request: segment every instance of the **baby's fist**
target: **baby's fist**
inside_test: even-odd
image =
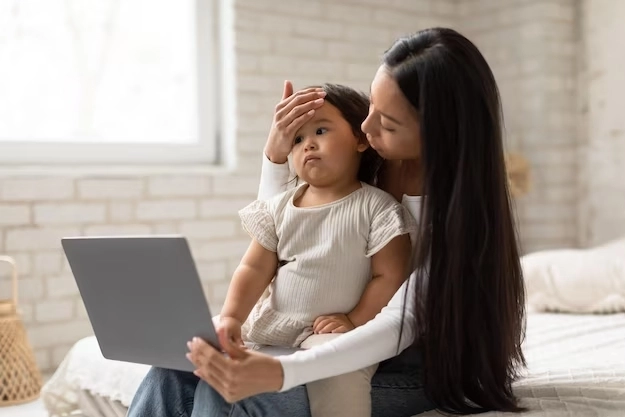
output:
[[[356,328],[353,324],[345,314],[332,314],[318,317],[315,321],[313,325],[313,330],[315,334],[334,333],[345,333]]]
[[[219,325],[217,331],[219,333],[223,333],[223,335],[228,342],[233,343],[239,345],[243,344],[241,333],[241,329],[242,325],[240,321],[232,317],[221,317]]]

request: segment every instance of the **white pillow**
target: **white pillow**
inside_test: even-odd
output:
[[[587,249],[565,249],[535,252],[522,257],[521,261],[526,287],[528,308],[532,311],[553,311],[575,313],[612,313],[625,311],[625,238],[598,247]]]

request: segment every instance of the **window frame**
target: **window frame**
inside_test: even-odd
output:
[[[0,141],[0,165],[2,170],[38,167],[58,168],[64,170],[71,167],[92,170],[96,167],[129,167],[133,169],[151,167],[174,166],[193,169],[198,167],[217,166],[222,160],[222,133],[223,125],[222,114],[224,92],[231,86],[222,76],[228,62],[224,55],[230,45],[224,39],[225,31],[222,18],[228,17],[227,8],[232,1],[196,0],[196,52],[198,128],[198,143],[154,142],[150,143],[138,142],[93,143],[61,141]]]

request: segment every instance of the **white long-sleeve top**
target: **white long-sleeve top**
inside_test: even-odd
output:
[[[417,276],[413,273],[397,292],[386,307],[371,321],[333,340],[318,346],[289,355],[278,357],[284,371],[284,381],[281,391],[285,391],[296,386],[358,370],[393,357],[411,345],[415,337],[413,329],[415,307],[413,291],[409,291],[408,297],[404,297],[406,286],[413,286]],[[258,196],[258,200],[265,200],[287,190],[289,182],[290,171],[287,164],[274,164],[264,155]],[[402,202],[417,222],[419,218],[421,197],[403,195]],[[403,328],[398,352],[398,342],[400,334],[404,298],[406,298],[406,305]]]

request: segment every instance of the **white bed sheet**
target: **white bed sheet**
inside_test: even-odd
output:
[[[522,403],[530,411],[514,415],[527,417],[610,416],[625,416],[625,314],[597,315],[535,314],[528,315],[528,327],[524,350],[529,365],[524,377],[515,384],[514,389]],[[128,407],[149,366],[107,360],[102,357],[95,338],[89,337],[77,342],[58,369],[41,391],[44,403],[52,416],[68,415],[79,409],[79,398],[87,393]],[[480,415],[484,417],[503,417],[511,414],[493,412]],[[421,416],[441,416],[436,412],[429,412]]]
[[[528,314],[527,336],[524,345],[524,350],[528,364],[525,376],[514,385],[514,391],[521,400],[521,405],[528,408],[527,412],[517,414],[493,412],[482,414],[483,417],[509,417],[513,415],[528,417],[611,416],[625,417],[625,314],[595,315],[542,314]],[[420,415],[423,417],[440,416],[437,412],[431,412]]]

